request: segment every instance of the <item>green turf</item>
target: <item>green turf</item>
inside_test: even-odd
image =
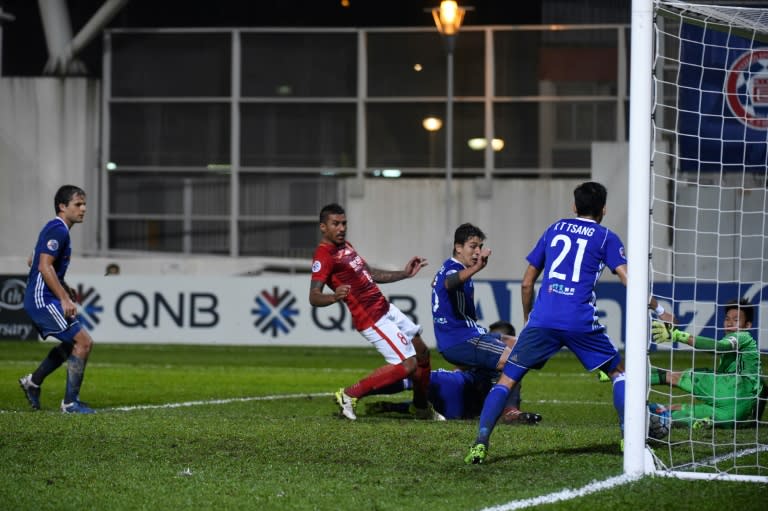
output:
[[[610,386],[585,373],[574,358],[566,353],[553,358],[543,371],[529,373],[523,387],[524,407],[542,414],[545,420],[537,426],[498,427],[494,434],[488,464],[468,467],[461,461],[475,435],[476,421],[423,422],[400,416],[364,416],[354,423],[337,418],[329,393],[380,366],[380,356],[370,349],[116,345],[95,345],[81,396],[100,412],[91,416],[64,416],[56,411],[65,385],[63,367],[44,383],[42,412],[31,412],[17,384],[18,377],[33,370],[52,344],[2,342],[0,362],[0,510],[76,509],[441,510],[475,510],[580,487],[623,474]],[[628,509],[763,510],[768,502],[768,484],[690,481],[646,477],[638,482],[539,507],[543,509]],[[231,401],[170,408],[141,406],[217,399]],[[262,400],[249,398],[287,395],[292,398]],[[448,367],[436,354],[434,367]]]

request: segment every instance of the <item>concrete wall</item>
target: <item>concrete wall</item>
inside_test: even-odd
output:
[[[83,78],[1,78],[0,83],[0,215],[3,225],[0,241],[0,256],[27,256],[33,248],[40,226],[55,215],[53,199],[56,190],[63,184],[73,184],[83,187],[87,191],[91,213],[97,211],[98,188],[95,171],[98,159],[99,99],[99,81]],[[97,224],[92,222],[83,226],[80,235],[73,237],[74,251],[80,253],[94,245]],[[7,264],[0,260],[0,270]]]

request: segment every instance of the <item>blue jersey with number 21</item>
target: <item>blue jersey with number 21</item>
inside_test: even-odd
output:
[[[542,283],[526,325],[579,332],[592,332],[605,328],[598,323],[595,288],[605,265],[612,271],[626,263],[623,243],[616,234],[592,220],[581,218],[559,220],[547,229],[527,257],[528,263],[542,271]]]

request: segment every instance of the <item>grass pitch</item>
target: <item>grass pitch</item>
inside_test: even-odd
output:
[[[51,347],[49,343],[2,342],[0,362],[0,508],[9,510],[84,509],[436,510],[470,510],[493,506],[517,510],[525,501],[538,503],[537,509],[630,509],[763,510],[768,499],[768,485],[752,483],[687,481],[651,477],[578,497],[575,490],[622,475],[622,456],[610,385],[585,372],[568,352],[554,357],[543,370],[529,373],[522,388],[524,408],[541,413],[545,419],[538,426],[497,427],[486,465],[466,467],[462,460],[475,435],[476,421],[422,422],[400,415],[366,416],[362,400],[357,423],[338,418],[330,393],[360,378],[382,362],[379,355],[371,349],[125,345],[95,345],[87,371],[81,397],[100,412],[91,416],[64,416],[57,411],[64,387],[64,367],[45,380],[41,412],[30,411],[16,380],[33,370]],[[433,367],[448,367],[438,354],[433,354]],[[550,495],[571,489],[564,500],[555,501]],[[406,394],[388,399],[408,399]]]

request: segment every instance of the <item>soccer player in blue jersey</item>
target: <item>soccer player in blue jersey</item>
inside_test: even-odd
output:
[[[55,217],[42,228],[29,263],[30,269],[25,293],[24,308],[36,325],[42,337],[52,336],[62,342],[52,349],[34,372],[19,379],[20,386],[33,409],[39,409],[41,388],[44,379],[67,360],[66,390],[60,409],[65,413],[95,413],[92,409],[80,401],[79,395],[87,361],[94,341],[77,319],[76,295],[63,279],[70,263],[71,253],[70,230],[74,224],[82,222],[86,211],[86,193],[80,188],[69,184],[58,189],[54,199]]]
[[[446,419],[469,419],[478,417],[485,397],[492,386],[492,382],[487,373],[476,370],[447,370],[443,368],[431,371],[428,392],[428,398],[434,409]],[[383,413],[395,413],[410,414],[412,401],[393,402],[387,401],[375,401],[366,403],[366,415],[373,415]],[[411,380],[405,379],[376,390],[370,394],[396,394],[413,388]]]
[[[620,427],[623,431],[625,383],[623,363],[604,326],[598,322],[595,288],[603,269],[607,266],[627,286],[627,266],[623,243],[615,233],[600,225],[606,212],[607,191],[603,185],[595,182],[585,182],[574,189],[574,206],[575,218],[560,220],[549,226],[527,257],[528,265],[524,275],[521,290],[525,325],[503,369],[503,374],[486,398],[480,418],[476,440],[465,459],[468,464],[483,463],[487,455],[489,439],[507,400],[511,388],[518,384],[530,369],[539,369],[564,346],[569,348],[589,371],[601,369],[611,378],[613,389],[613,404],[618,414]],[[543,272],[543,280],[534,305],[533,299],[535,282]]]
[[[463,369],[485,370],[489,378],[495,378],[505,363],[515,341],[513,336],[497,332],[490,332],[479,324],[474,299],[474,285],[472,277],[487,265],[491,250],[484,246],[485,235],[481,229],[469,223],[464,223],[455,230],[452,257],[446,260],[436,274],[432,283],[432,307],[433,325],[439,351],[447,361]],[[519,395],[512,395],[503,413],[502,422],[519,422],[535,423],[541,420],[541,415],[522,412],[518,409]]]
[[[487,394],[499,376],[499,372],[480,369],[457,369],[453,370],[439,369],[431,371],[428,393],[429,402],[433,404],[435,410],[447,419],[472,419],[478,417]],[[534,413],[520,411],[519,385],[513,388],[504,414],[500,417],[499,422],[510,425],[524,424],[533,425],[541,421],[541,416]],[[366,403],[366,414],[370,415],[389,412],[409,413],[411,402],[407,401],[401,402],[378,401]],[[396,394],[412,388],[411,380],[406,379],[378,390],[375,394]],[[489,325],[489,331],[515,337],[515,327],[507,321],[500,320]]]

